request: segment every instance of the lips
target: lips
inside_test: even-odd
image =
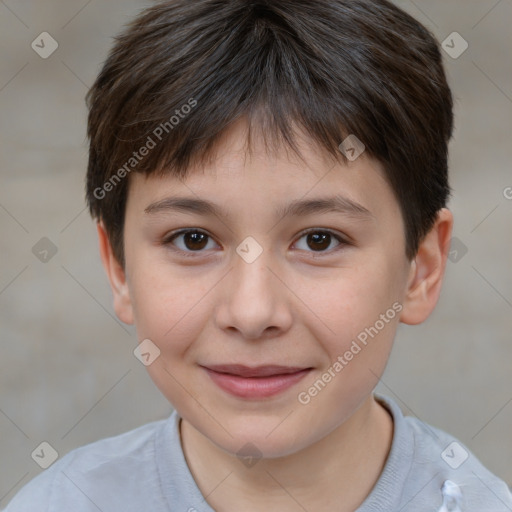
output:
[[[291,388],[306,376],[313,368],[296,367],[276,365],[267,365],[255,367],[250,367],[238,364],[230,364],[228,365],[218,365],[202,366],[208,375],[212,382],[216,384],[220,389],[238,398],[242,398],[248,400],[259,400],[266,399],[278,395]]]
[[[254,377],[267,377],[271,376],[292,374],[308,369],[305,367],[296,367],[276,365],[267,365],[255,367],[250,367],[238,364],[226,364],[224,365],[210,365],[205,367],[211,370],[220,373],[228,374],[247,378]]]

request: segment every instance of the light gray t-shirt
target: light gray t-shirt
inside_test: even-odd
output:
[[[71,451],[23,487],[6,508],[7,512],[215,512],[204,499],[187,465],[181,445],[179,430],[180,417],[175,410],[167,419],[150,423],[121,435],[101,440]],[[394,420],[394,434],[391,449],[382,474],[369,495],[356,512],[512,512],[512,495],[506,484],[487,470],[465,446],[448,434],[413,417],[404,417],[396,402],[382,395],[374,395],[391,413]]]

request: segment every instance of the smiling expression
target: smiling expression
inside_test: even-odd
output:
[[[234,453],[249,440],[268,456],[283,455],[311,445],[347,420],[370,395],[386,365],[400,316],[396,315],[306,406],[296,399],[326,372],[365,328],[369,328],[406,293],[410,264],[405,255],[404,227],[400,209],[379,163],[364,154],[346,165],[326,160],[323,154],[303,140],[300,148],[308,164],[282,150],[272,156],[259,146],[249,159],[244,148],[245,137],[244,124],[238,123],[226,132],[215,162],[203,169],[192,169],[184,181],[173,176],[131,175],[124,226],[126,291],[115,310],[124,322],[135,323],[139,340],[149,339],[160,349],[160,355],[148,368],[152,379],[182,417],[219,446]],[[234,393],[236,377],[212,373],[204,367],[236,364],[251,368],[270,364],[309,370],[280,387],[268,377],[264,385],[238,377],[239,393]],[[264,394],[260,388],[275,385],[274,392]],[[260,389],[260,394],[242,393],[248,389]]]

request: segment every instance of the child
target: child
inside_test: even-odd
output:
[[[135,353],[175,410],[170,417],[72,451],[24,487],[6,508],[8,512],[160,511],[187,512],[326,511],[503,512],[512,510],[512,496],[505,483],[488,471],[464,445],[446,433],[403,414],[392,399],[372,392],[385,368],[399,323],[420,324],[432,313],[440,294],[454,218],[448,208],[447,145],[452,133],[452,101],[437,42],[421,24],[386,0],[171,0],[146,9],[121,35],[88,95],[90,152],[87,180],[87,201],[98,226],[101,257],[113,292],[115,313],[124,323],[135,324],[139,343]]]

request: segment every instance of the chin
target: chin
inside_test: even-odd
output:
[[[232,455],[239,457],[267,458],[271,459],[288,456],[297,452],[315,442],[309,429],[295,425],[290,420],[286,420],[280,425],[282,418],[277,420],[273,417],[259,420],[246,417],[241,421],[234,420],[225,426],[232,436],[228,436],[222,428],[220,437],[218,428],[215,432],[203,431],[203,435],[205,435],[220,448]],[[298,427],[302,431],[297,431]]]

